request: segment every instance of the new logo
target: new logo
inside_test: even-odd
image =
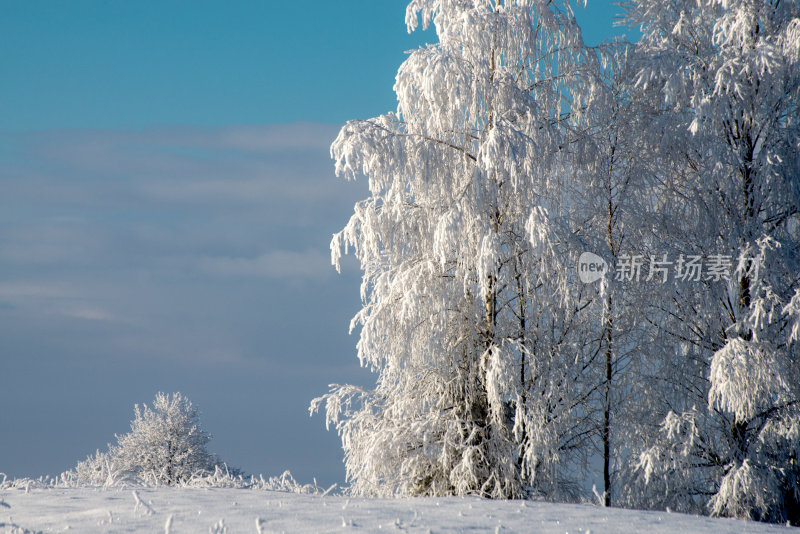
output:
[[[608,266],[605,260],[596,254],[589,252],[583,252],[579,258],[577,267],[579,278],[583,283],[587,284],[592,283],[602,278],[608,269]]]

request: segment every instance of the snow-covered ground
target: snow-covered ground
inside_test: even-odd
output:
[[[0,532],[61,532],[67,530],[83,533],[140,532],[198,533],[337,532],[467,532],[606,533],[737,533],[800,532],[788,527],[742,521],[689,516],[675,513],[632,511],[586,505],[573,505],[523,501],[492,501],[475,498],[428,498],[385,500],[297,494],[264,490],[207,488],[124,488],[95,489],[91,488],[17,489],[0,490]]]

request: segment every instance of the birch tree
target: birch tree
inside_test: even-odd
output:
[[[334,385],[329,394],[312,402],[312,411],[324,404],[328,420],[341,434],[348,477],[354,493],[368,495],[476,495],[513,498],[535,492],[554,498],[577,498],[588,466],[596,427],[593,382],[597,369],[592,356],[592,342],[581,330],[588,297],[574,283],[576,249],[570,221],[576,207],[564,194],[570,161],[590,148],[582,118],[596,96],[595,59],[585,50],[569,2],[515,1],[414,0],[406,9],[408,30],[433,22],[439,43],[413,51],[397,73],[398,112],[363,121],[351,121],[342,129],[331,150],[339,176],[369,178],[370,197],[356,204],[354,216],[331,243],[334,264],[351,247],[364,270],[361,292],[364,305],[351,324],[351,329],[361,327],[358,359],[378,374],[375,389]]]
[[[708,273],[677,287],[670,305],[659,310],[663,330],[670,333],[681,360],[672,365],[665,359],[661,368],[675,374],[661,374],[672,403],[663,421],[660,439],[641,455],[639,466],[649,488],[641,497],[645,505],[670,504],[684,510],[704,508],[714,514],[774,521],[800,521],[798,453],[800,444],[800,357],[796,337],[800,233],[800,127],[800,5],[796,2],[752,0],[663,2],[638,0],[629,5],[630,20],[644,28],[637,55],[641,65],[636,83],[643,95],[652,97],[654,118],[647,135],[667,166],[677,171],[663,190],[680,198],[685,215],[682,230],[671,237],[685,239],[678,246],[686,256],[696,255],[713,264],[731,257],[730,280]]]
[[[582,332],[591,342],[595,375],[588,385],[595,391],[593,401],[597,431],[594,439],[602,486],[602,504],[607,506],[616,501],[615,483],[624,469],[629,455],[646,441],[639,429],[649,421],[648,385],[643,359],[653,355],[652,329],[643,319],[641,313],[657,290],[660,276],[651,283],[646,283],[646,274],[632,284],[616,280],[615,268],[628,256],[648,257],[655,239],[653,215],[659,212],[659,198],[652,193],[659,186],[653,178],[653,158],[643,157],[649,148],[641,135],[642,123],[647,121],[642,104],[632,95],[628,82],[631,69],[628,59],[631,46],[622,40],[601,45],[594,51],[603,66],[594,71],[598,79],[596,100],[582,118],[584,127],[588,129],[591,149],[571,163],[566,193],[577,208],[572,216],[573,233],[580,242],[583,250],[597,253],[606,260],[609,270],[598,284],[583,287],[588,306],[582,317]]]

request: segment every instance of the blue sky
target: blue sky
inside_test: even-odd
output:
[[[157,124],[221,125],[308,121],[340,123],[351,118],[373,116],[393,107],[393,74],[407,50],[426,41],[423,35],[409,36],[405,30],[403,2],[383,0],[288,2],[177,0],[168,2],[147,0],[133,2],[84,0],[66,2],[33,0],[29,2],[3,2],[0,71],[7,73],[0,89],[0,100],[13,104],[13,113],[3,113],[0,124],[3,129],[148,127]]]
[[[406,51],[436,38],[431,32],[406,34],[402,0],[288,2],[104,0],[0,1],[0,103],[0,355],[0,471],[14,477],[58,474],[128,430],[134,403],[149,403],[157,391],[182,391],[201,409],[203,426],[215,436],[209,446],[224,459],[250,472],[274,475],[290,468],[300,481],[341,482],[344,475],[339,438],[325,430],[323,417],[308,418],[307,403],[334,382],[370,384],[371,375],[357,366],[354,336],[347,336],[349,320],[359,307],[359,271],[351,260],[339,275],[329,266],[329,236],[344,225],[355,201],[366,196],[366,184],[336,180],[327,148],[345,120],[370,117],[394,109],[393,80]],[[587,42],[594,43],[619,32],[611,26],[616,8],[606,1],[590,1],[587,9],[577,8]]]

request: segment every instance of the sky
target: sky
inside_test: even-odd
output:
[[[328,148],[344,121],[378,115],[396,109],[393,80],[406,51],[437,40],[433,31],[406,33],[403,0],[276,2],[238,1],[0,0],[0,103],[0,471],[11,477],[57,475],[128,431],[135,404],[150,403],[157,392],[182,392],[200,409],[202,426],[214,436],[208,447],[225,461],[253,474],[278,475],[288,468],[301,482],[343,483],[342,447],[334,431],[326,431],[323,415],[309,417],[308,404],[334,383],[372,384],[375,376],[359,367],[355,349],[358,332],[348,335],[349,321],[359,308],[360,273],[355,260],[345,261],[340,275],[330,265],[329,238],[345,224],[356,201],[367,196],[366,183],[335,178]],[[606,0],[592,0],[575,8],[587,43],[594,44],[624,32],[612,24],[618,9]]]

